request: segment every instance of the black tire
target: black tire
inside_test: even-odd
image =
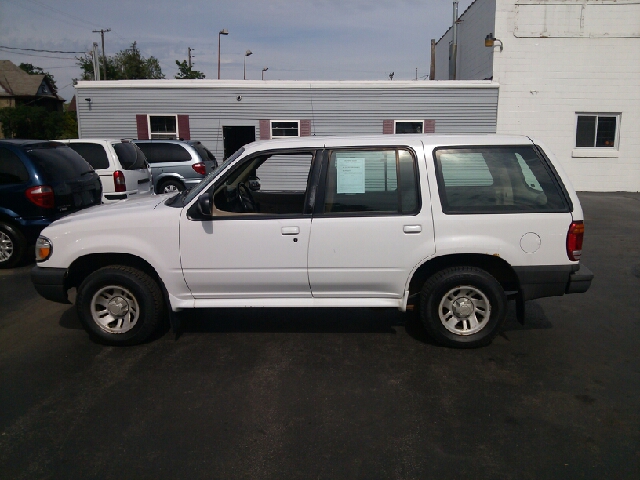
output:
[[[436,342],[446,346],[461,348],[473,348],[488,345],[499,332],[506,318],[507,298],[501,285],[494,277],[482,269],[473,267],[451,267],[435,274],[425,283],[421,292],[420,316],[427,332]]]
[[[17,265],[23,259],[28,246],[25,238],[19,230],[10,224],[0,222],[0,269],[11,268]]]
[[[131,267],[116,265],[99,269],[87,277],[79,287],[76,299],[77,312],[84,327],[91,337],[105,344],[120,346],[140,344],[149,338],[160,327],[164,306],[162,294],[158,283],[146,273]]]
[[[158,194],[170,193],[178,191],[182,191],[186,188],[183,183],[177,180],[170,179],[163,181],[160,185]]]

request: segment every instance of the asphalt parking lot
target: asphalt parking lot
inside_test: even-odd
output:
[[[126,348],[106,347],[91,342],[79,324],[74,307],[50,303],[37,295],[29,280],[30,265],[0,273],[0,479],[74,478],[83,479],[137,478],[327,478],[502,478],[525,479],[554,478],[640,478],[640,308],[634,303],[640,299],[640,194],[624,193],[608,194],[582,193],[586,229],[583,261],[596,275],[589,293],[527,302],[526,325],[517,324],[513,307],[505,330],[488,348],[462,351],[434,346],[425,336],[415,314],[386,310],[291,309],[213,310],[184,313],[182,334],[177,338],[170,332],[146,345]]]

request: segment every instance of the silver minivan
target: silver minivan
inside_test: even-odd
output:
[[[217,167],[217,162],[214,155],[199,141],[189,140],[133,140],[144,153],[152,171],[155,192],[159,194],[176,192],[191,188],[199,183],[205,176]]]
[[[103,189],[102,203],[110,203],[125,199],[133,196],[148,195],[153,193],[152,173],[140,149],[132,141],[117,139],[83,139],[60,140],[81,155],[94,169],[100,177]]]

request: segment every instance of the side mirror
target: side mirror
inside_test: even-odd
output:
[[[204,216],[211,216],[213,211],[212,198],[212,193],[206,192],[198,197],[197,203],[199,212]]]
[[[260,180],[257,176],[253,176],[248,179],[248,186],[251,191],[259,191],[260,189]]]

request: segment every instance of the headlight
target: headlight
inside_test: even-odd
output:
[[[36,240],[35,251],[35,257],[37,262],[41,262],[47,260],[51,256],[53,249],[52,243],[47,237],[41,236]]]

